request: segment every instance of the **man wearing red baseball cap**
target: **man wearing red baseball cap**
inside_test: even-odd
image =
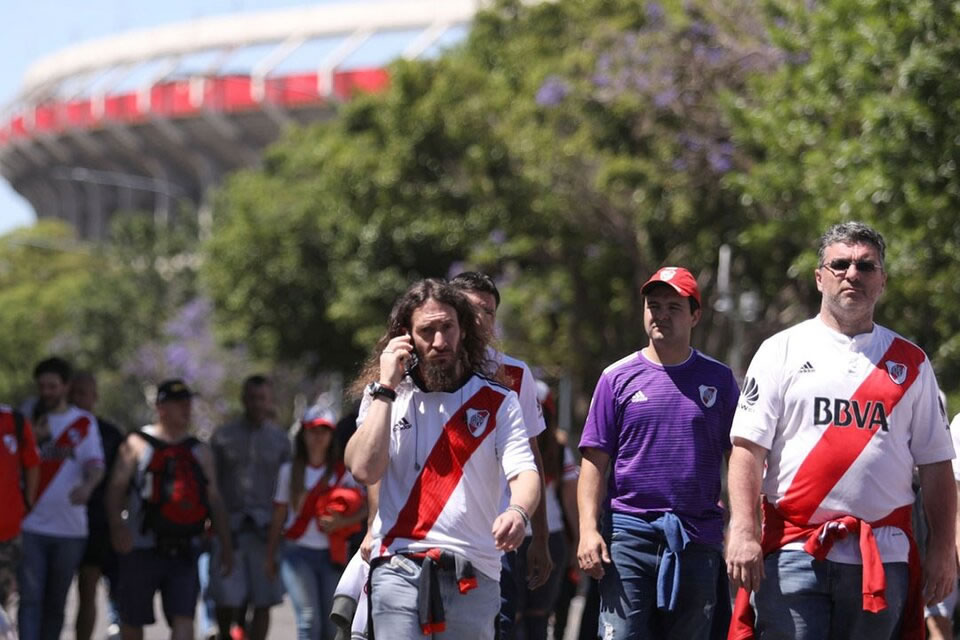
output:
[[[644,326],[649,345],[607,367],[598,381],[580,444],[583,459],[578,489],[580,520],[579,562],[583,571],[600,580],[601,606],[599,635],[603,637],[707,639],[715,625],[726,626],[729,596],[723,593],[723,510],[719,507],[721,462],[730,447],[729,434],[739,392],[731,368],[691,348],[691,331],[701,318],[701,297],[695,277],[684,267],[662,267],[644,285]]]

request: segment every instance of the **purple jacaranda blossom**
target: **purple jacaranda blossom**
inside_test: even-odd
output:
[[[498,228],[491,231],[489,235],[489,241],[494,245],[499,246],[504,244],[507,240],[507,233],[502,229]]]
[[[648,1],[645,7],[646,26],[650,28],[660,28],[664,23],[665,15],[665,11],[663,7],[659,2],[653,1]]]
[[[733,145],[727,142],[718,144],[708,152],[707,157],[708,164],[713,171],[717,173],[725,173],[731,170],[733,165]]]
[[[536,103],[541,106],[551,107],[559,105],[569,95],[570,90],[566,82],[558,76],[552,75],[547,77],[536,94]]]
[[[455,277],[466,270],[466,263],[462,261],[453,261],[450,265],[447,271],[447,278],[451,279]]]
[[[688,28],[688,34],[694,37],[705,39],[712,38],[715,32],[714,26],[701,20],[694,20]]]
[[[658,108],[663,109],[669,106],[677,99],[678,95],[677,90],[671,87],[669,87],[657,93],[654,97],[654,105]]]

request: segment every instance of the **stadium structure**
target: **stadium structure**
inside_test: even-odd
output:
[[[133,31],[72,46],[37,61],[28,70],[17,98],[0,113],[0,172],[33,207],[39,218],[59,218],[73,225],[82,239],[103,240],[112,217],[120,211],[151,210],[159,223],[168,222],[184,201],[192,203],[203,228],[211,223],[211,195],[226,174],[241,168],[258,166],[263,150],[291,125],[315,122],[331,116],[337,104],[360,92],[382,91],[390,81],[383,64],[395,55],[413,58],[430,55],[462,37],[481,0],[354,0],[346,4],[322,4],[285,10],[231,15]]]

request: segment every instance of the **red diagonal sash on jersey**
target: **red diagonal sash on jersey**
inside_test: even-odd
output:
[[[866,447],[870,440],[879,429],[859,428],[853,425],[841,428],[831,424],[825,430],[820,439],[800,466],[791,484],[777,506],[786,518],[795,523],[809,523],[820,504]],[[925,356],[920,349],[900,338],[895,338],[886,352],[851,397],[851,407],[855,401],[863,405],[869,400],[882,405],[889,417],[897,404],[915,380]],[[906,378],[899,384],[893,381],[886,364],[889,360],[906,366]]]
[[[298,514],[294,522],[284,533],[284,537],[288,539],[295,540],[300,538],[305,533],[310,521],[318,515],[317,510],[318,501],[323,494],[331,489],[331,485],[321,479],[310,491],[304,499]],[[340,477],[338,471],[334,485],[338,484]]]
[[[504,371],[509,382],[509,387],[519,395],[521,391],[523,376],[523,367],[504,364],[503,367]]]
[[[66,458],[65,452],[70,451],[87,436],[90,425],[90,419],[84,416],[79,418],[67,427],[60,435],[54,443],[54,458],[42,458],[40,468],[40,482],[37,496],[38,500],[60,469]]]
[[[490,387],[484,387],[466,401],[445,425],[443,431],[426,460],[406,502],[399,512],[396,522],[384,538],[383,547],[388,548],[396,538],[420,540],[426,536],[435,523],[462,477],[464,465],[487,437],[496,427],[496,415],[506,396]],[[484,425],[476,424],[472,430],[467,418],[481,416],[486,412],[486,421]],[[479,425],[483,431],[474,432]]]

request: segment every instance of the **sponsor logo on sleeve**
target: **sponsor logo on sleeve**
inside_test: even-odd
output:
[[[743,388],[741,392],[740,401],[738,405],[741,410],[752,411],[759,399],[759,387],[755,379],[751,377],[746,377]]]
[[[886,360],[885,364],[889,377],[896,384],[901,386],[906,379],[908,372],[907,366],[901,363],[890,360]]]
[[[705,408],[710,408],[714,405],[717,398],[717,388],[712,386],[700,385],[699,388],[701,402],[702,402]]]
[[[488,410],[467,409],[466,416],[467,425],[471,433],[474,437],[478,437],[482,435],[486,429],[490,414]]]

